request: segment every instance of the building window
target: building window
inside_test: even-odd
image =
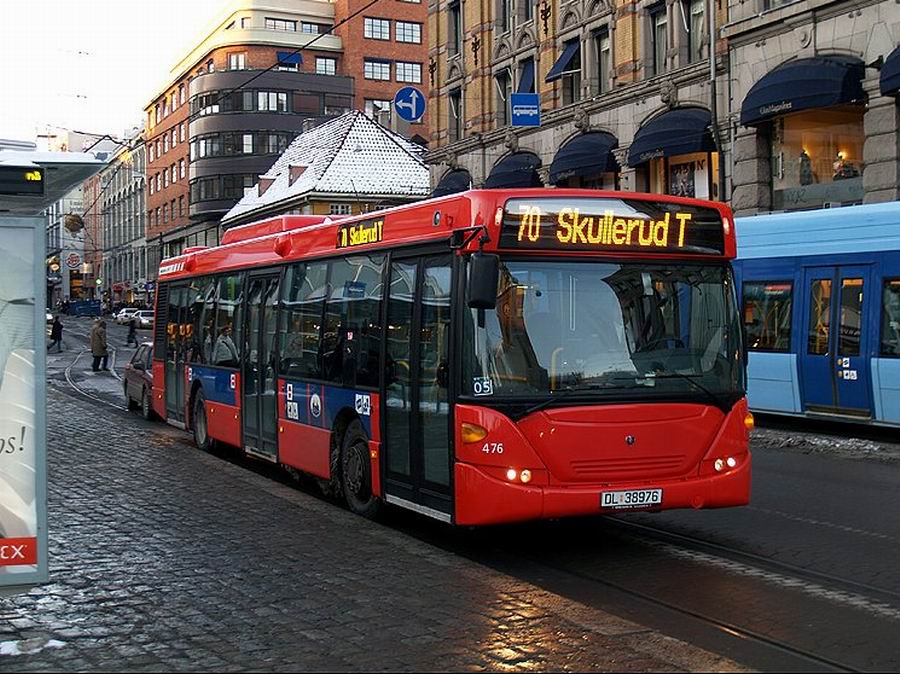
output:
[[[301,22],[301,32],[307,34],[317,35],[323,32],[323,29],[327,30],[331,26],[325,26],[315,23]]]
[[[863,126],[864,108],[860,106],[843,106],[802,112],[774,119],[771,126],[772,206],[774,210],[798,210],[822,207],[828,205],[848,205],[861,203],[864,195],[862,180],[864,165],[862,160],[865,135]]]
[[[156,104],[155,107],[155,119],[157,124],[162,120],[161,109],[161,108],[160,104]]]
[[[396,22],[395,34],[397,42],[421,44],[421,33],[422,25],[418,23],[399,21]]]
[[[288,112],[288,102],[287,93],[283,92],[269,92],[257,91],[258,111]]]
[[[179,170],[180,178],[184,179],[186,174],[186,164],[184,159],[179,160]]]
[[[705,10],[706,0],[683,0],[679,8],[683,13],[689,1],[688,18],[687,24],[688,30],[688,62],[691,63],[699,61],[703,58],[703,51],[705,40]]]
[[[510,28],[510,20],[511,0],[496,0],[497,4],[497,16],[496,27],[502,32],[507,32]]]
[[[519,69],[519,73],[517,93],[536,93],[535,88],[535,66],[533,57],[528,57],[521,62]]]
[[[581,58],[581,49],[579,48],[574,53],[561,78],[563,93],[563,105],[568,105],[581,100],[581,71],[582,67]]]
[[[288,20],[266,17],[265,20],[265,28],[268,30],[273,30],[291,32],[296,32],[297,28],[297,21],[293,20]]]
[[[163,151],[164,153],[169,151],[170,147],[169,142],[169,135],[167,132],[163,137]]]
[[[173,163],[170,168],[171,174],[171,181],[172,183],[176,183],[178,178],[177,168],[176,164]]]
[[[174,221],[176,218],[176,200],[172,199],[170,204],[170,208],[171,218]]]
[[[148,182],[148,186],[149,194],[152,195],[154,194],[154,182],[152,179]]]
[[[330,57],[316,57],[316,73],[322,75],[335,75],[336,73],[337,59]]]
[[[389,123],[392,105],[392,102],[388,100],[366,99],[365,102],[365,114],[376,121],[385,121]],[[383,119],[381,113],[387,113]]]
[[[420,63],[400,62],[395,63],[396,71],[396,82],[415,83],[421,83],[422,79],[422,67]]]
[[[181,196],[178,199],[178,213],[179,217],[183,217],[184,215],[184,198],[185,197]]]
[[[597,52],[597,60],[598,64],[597,75],[598,78],[597,87],[598,92],[603,93],[610,90],[611,60],[611,47],[609,31],[605,29],[597,33],[595,37],[595,41]]]
[[[350,215],[352,212],[351,208],[351,204],[341,203],[337,204],[333,203],[329,205],[329,215]]]
[[[455,0],[448,7],[448,51],[451,56],[461,53],[462,48],[462,39],[464,27],[463,26],[460,2]]]
[[[765,282],[745,282],[743,286],[743,313],[748,349],[764,351],[785,352],[790,351],[790,346],[792,314],[792,281],[767,281]]]
[[[160,173],[156,173],[156,189],[158,193],[162,188],[162,179]]]
[[[510,95],[512,92],[512,78],[509,71],[506,69],[495,76],[495,85],[497,97],[496,112],[497,127],[504,127],[510,123]]]
[[[253,154],[253,133],[242,133],[242,139],[241,152],[244,154]]]
[[[213,59],[209,59],[206,64],[207,72],[211,73],[215,71],[215,65]]]
[[[163,204],[162,208],[163,222],[164,224],[168,223],[169,217],[169,211],[168,204]]]
[[[163,118],[167,117],[169,113],[168,106],[168,97],[166,96],[163,100],[163,105],[162,110]]]
[[[173,129],[171,132],[171,147],[174,148],[176,147],[178,142],[177,133],[177,129]]]
[[[250,27],[251,25],[251,17],[242,17],[241,20],[241,27],[242,29],[246,29]]]
[[[382,40],[390,40],[390,20],[375,18],[366,17],[364,20],[364,38]]]
[[[246,52],[241,52],[239,53],[232,53],[228,54],[228,70],[242,70],[246,69]]]
[[[154,144],[150,142],[149,147],[149,162],[153,162],[155,158],[154,148]]]
[[[375,80],[390,81],[391,77],[390,72],[390,62],[376,61],[366,59],[364,62],[364,79]]]
[[[167,170],[163,170],[162,172],[163,182],[163,187],[167,189],[169,182],[169,174]]]
[[[664,4],[651,9],[649,12],[651,51],[653,70],[651,76],[662,74],[666,69],[666,56],[668,48],[667,31],[667,22],[666,5]]]
[[[460,89],[455,89],[449,93],[448,127],[449,139],[451,143],[462,138],[463,134],[463,122],[462,93]]]
[[[179,134],[180,143],[185,141],[186,127],[186,122],[185,122],[180,125]]]
[[[161,210],[158,206],[156,209],[156,213],[155,217],[157,225],[159,225],[162,220],[161,219]]]
[[[521,4],[522,8],[522,21],[529,21],[533,19],[534,13],[534,4],[535,0],[519,0]]]

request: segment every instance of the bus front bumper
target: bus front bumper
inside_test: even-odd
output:
[[[539,519],[690,508],[698,509],[741,506],[749,503],[751,480],[751,460],[749,452],[737,467],[724,473],[701,477],[651,482],[619,484],[612,486],[531,486],[500,480],[471,464],[457,463],[455,469],[456,514],[455,523],[459,525],[486,525]],[[648,508],[614,509],[600,507],[602,492],[662,488],[662,504]]]

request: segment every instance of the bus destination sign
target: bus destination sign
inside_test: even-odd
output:
[[[512,199],[505,204],[499,247],[512,249],[644,252],[651,253],[686,253],[712,255],[724,255],[725,243],[722,221],[718,211],[712,208],[673,203],[613,198],[543,198],[534,200]]]
[[[383,239],[383,218],[379,218],[358,222],[338,224],[336,248],[340,249],[375,243],[380,243]]]

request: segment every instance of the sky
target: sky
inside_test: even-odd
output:
[[[0,137],[31,141],[49,125],[87,132],[117,136],[142,123],[144,106],[168,79],[169,71],[200,37],[203,31],[225,5],[224,0],[41,0],[0,0],[2,4],[0,28]]]

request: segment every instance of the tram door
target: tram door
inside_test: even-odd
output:
[[[451,466],[449,423],[449,363],[451,300],[451,258],[448,254],[414,258],[393,258],[391,263],[386,338],[386,375],[384,402],[386,468],[384,490],[386,500],[450,522],[451,504],[450,476]]]
[[[189,289],[185,286],[176,286],[169,288],[166,330],[165,377],[165,396],[167,421],[185,422],[185,370],[189,333],[189,312],[188,303]]]
[[[806,338],[801,350],[802,392],[806,411],[870,417],[872,408],[870,376],[869,328],[865,319],[869,312],[868,306],[874,300],[868,282],[869,272],[866,267],[812,267],[805,270],[805,298]]]
[[[277,372],[276,367],[277,307],[279,292],[279,276],[270,273],[265,275],[250,275],[247,281],[246,317],[242,366],[242,425],[244,450],[249,454],[277,462]]]

